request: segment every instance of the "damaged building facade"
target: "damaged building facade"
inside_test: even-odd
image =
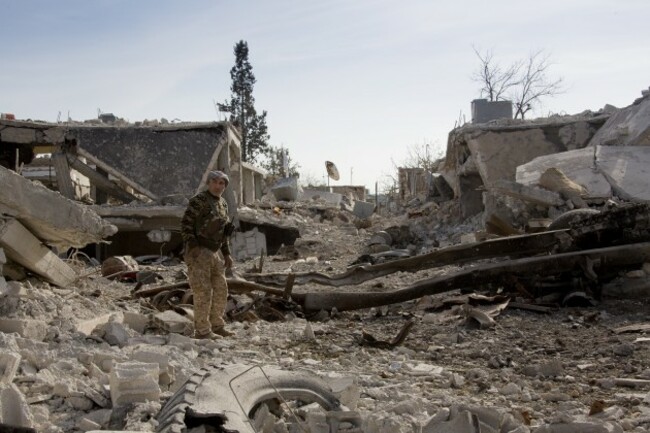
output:
[[[178,250],[180,246],[179,223],[188,198],[200,191],[210,170],[219,169],[228,173],[231,181],[225,196],[234,215],[239,205],[245,205],[261,197],[265,172],[242,160],[239,131],[227,122],[168,124],[149,122],[134,125],[117,123],[111,118],[108,124],[102,122],[55,124],[28,121],[0,120],[0,145],[2,165],[57,190],[68,199],[94,204],[93,209],[108,222],[115,225],[119,231],[98,247],[97,256],[102,257],[129,252],[133,254],[157,254]],[[153,230],[162,230],[165,243],[162,248],[156,237],[147,234]]]
[[[500,225],[526,227],[529,219],[546,219],[549,223],[561,213],[569,210],[602,204],[609,199],[638,202],[649,202],[650,194],[644,179],[649,179],[650,154],[649,123],[650,113],[650,98],[645,90],[643,96],[621,110],[608,106],[598,112],[589,111],[571,116],[555,116],[527,121],[508,119],[501,119],[467,125],[452,130],[449,135],[446,155],[435,175],[453,199],[458,201],[462,220],[482,213],[486,229],[508,234]],[[428,191],[430,196],[440,195],[441,189],[433,185],[413,189],[408,183],[403,190]],[[405,179],[415,178],[413,174],[409,174]]]

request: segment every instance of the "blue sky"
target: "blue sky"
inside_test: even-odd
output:
[[[395,165],[405,161],[408,148],[431,142],[433,152],[444,152],[448,133],[460,118],[470,119],[470,101],[479,97],[480,86],[470,78],[479,65],[472,47],[490,51],[503,64],[527,58],[531,52],[542,50],[551,57],[550,75],[564,80],[564,93],[544,101],[532,117],[553,113],[574,114],[588,109],[596,111],[608,103],[621,108],[632,103],[650,83],[650,1],[644,0],[451,1],[421,0],[220,1],[196,0],[0,0],[0,112],[10,112],[22,119],[55,120],[96,118],[99,109],[135,122],[142,119],[218,120],[213,101],[222,102],[230,96],[230,69],[234,65],[233,44],[246,39],[257,83],[254,92],[258,111],[267,110],[271,146],[288,148],[304,179],[325,182],[325,160],[335,161],[342,178],[331,185],[362,184],[374,192],[375,181],[382,187],[394,173]]]

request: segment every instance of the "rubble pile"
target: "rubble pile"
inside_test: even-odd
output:
[[[12,187],[0,193],[0,427],[7,430],[50,433],[108,431],[178,432],[182,431],[427,433],[446,432],[562,433],[567,432],[650,432],[650,325],[647,314],[650,284],[650,211],[645,160],[649,122],[647,93],[628,108],[531,122],[496,122],[451,132],[447,161],[425,191],[403,191],[402,198],[381,207],[352,194],[298,188],[285,180],[282,191],[254,198],[255,170],[249,167],[232,181],[238,229],[232,240],[236,263],[228,278],[230,295],[226,318],[233,337],[194,340],[192,298],[176,232],[188,194],[158,195],[145,181],[152,173],[138,173],[137,182],[120,172],[122,184],[102,184],[109,195],[148,197],[152,201],[86,206],[0,166],[0,178]],[[3,121],[0,131],[18,141],[28,136],[57,141],[52,126],[30,127]],[[213,142],[205,150],[216,161],[230,161]],[[79,131],[84,137],[112,132],[104,127]],[[92,144],[84,150],[100,167],[103,154],[92,155]],[[219,124],[218,129],[236,140],[234,129]],[[213,125],[200,127],[198,134],[217,133]],[[129,131],[134,139],[151,131]],[[132,169],[148,167],[132,161]],[[193,175],[200,185],[203,171]],[[176,125],[181,131],[198,126]],[[92,252],[103,252],[101,262]]]

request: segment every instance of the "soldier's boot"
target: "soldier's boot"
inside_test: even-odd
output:
[[[222,337],[228,337],[234,335],[234,333],[229,331],[224,328],[226,327],[216,327],[212,329],[212,332]]]
[[[209,339],[214,340],[223,338],[222,337],[222,336],[216,333],[209,331],[206,333],[202,333],[195,332],[194,337],[196,339]]]

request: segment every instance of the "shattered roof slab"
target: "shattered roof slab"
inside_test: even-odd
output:
[[[73,127],[70,132],[77,140],[77,146],[103,163],[113,168],[120,173],[159,196],[174,194],[191,195],[195,193],[210,162],[214,160],[219,146],[225,139],[225,125],[217,122],[187,126],[151,127]]]

